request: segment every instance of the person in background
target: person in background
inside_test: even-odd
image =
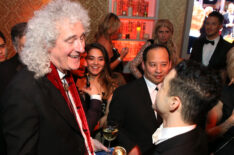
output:
[[[112,100],[110,104],[108,120],[116,121],[119,125],[119,134],[117,138],[117,143],[122,146],[126,149],[129,155],[133,155],[144,154],[153,146],[152,141],[152,135],[154,131],[158,128],[161,123],[161,119],[159,115],[152,110],[152,104],[154,104],[157,92],[160,87],[161,83],[171,68],[171,64],[170,53],[166,47],[162,45],[152,44],[145,49],[143,53],[143,60],[142,67],[144,71],[144,75],[143,77],[129,83],[116,89],[114,92]]]
[[[233,36],[229,36],[233,38],[234,35],[234,27],[233,29],[234,25],[234,3],[229,3],[227,11],[223,16],[224,16],[224,21],[223,26],[222,33],[221,33],[223,37],[226,37],[228,35],[233,35]]]
[[[98,28],[98,31],[96,35],[96,41],[105,47],[107,51],[109,57],[110,65],[111,70],[122,73],[123,69],[123,65],[122,62],[124,58],[127,54],[128,52],[128,48],[126,47],[122,49],[120,53],[118,51],[116,48],[114,48],[112,41],[113,40],[119,39],[120,33],[119,29],[121,24],[121,22],[117,15],[116,15],[112,13],[108,13],[100,24]]]
[[[97,90],[91,85],[89,89],[82,90],[91,95],[92,104],[92,109],[87,109],[90,111],[85,111],[85,103],[81,102],[76,86],[70,71],[78,69],[80,62],[80,54],[84,52],[86,31],[88,31],[90,20],[88,13],[78,2],[72,2],[68,0],[53,0],[44,7],[34,13],[34,17],[28,22],[25,46],[20,54],[21,61],[26,65],[14,78],[8,86],[1,99],[0,104],[1,125],[6,144],[6,151],[8,155],[25,154],[30,154],[45,155],[50,154],[63,155],[67,154],[72,155],[83,154],[94,155],[94,152],[100,149],[109,150],[96,140],[91,138],[90,133],[90,127],[92,122],[97,123],[101,110],[101,96],[97,94]]]
[[[0,31],[0,63],[1,63],[7,59],[7,53],[8,55],[7,51],[6,44],[6,39],[3,33]]]
[[[7,68],[3,64],[7,58],[7,54],[6,39],[3,33],[0,30],[0,75],[1,73],[0,78],[0,98],[3,93],[6,86],[5,81],[6,80],[8,80],[4,78],[5,76],[4,72],[1,70],[6,70]],[[0,154],[6,155],[4,154],[6,154],[5,143],[2,132],[2,127],[0,123],[0,147],[1,145],[0,150]]]
[[[204,65],[216,70],[223,72],[225,72],[226,68],[226,57],[227,53],[232,46],[231,44],[224,40],[222,36],[219,35],[219,32],[222,27],[223,21],[223,15],[216,11],[212,11],[209,15],[206,21],[205,26],[206,36],[204,37],[198,38],[194,43],[192,48],[192,52],[189,60],[193,60],[203,64]]]
[[[89,87],[90,84],[95,85],[98,90],[98,94],[102,94],[102,116],[99,121],[99,128],[102,128],[105,123],[106,123],[107,117],[109,110],[109,106],[113,93],[113,92],[117,87],[125,84],[126,83],[124,79],[121,74],[115,72],[111,72],[108,55],[106,50],[101,44],[97,43],[93,43],[86,46],[86,50],[87,54],[86,58],[87,70],[87,77],[81,78],[77,80],[76,84],[79,90],[81,90],[86,87]],[[89,96],[85,95],[85,102],[90,102],[90,100]]]
[[[206,36],[205,28],[205,24],[209,14],[212,12],[213,12],[213,7],[209,6],[208,6],[203,10],[205,11],[205,15],[202,26],[200,29],[200,37],[202,37]]]
[[[143,60],[142,58],[143,52],[145,48],[152,44],[161,44],[166,46],[169,50],[171,56],[172,66],[176,65],[179,60],[179,57],[177,52],[176,47],[172,39],[173,34],[174,30],[173,25],[169,20],[165,19],[159,19],[156,24],[155,26],[154,33],[154,37],[146,42],[138,53],[136,57],[130,62],[130,68],[129,68],[131,72],[136,78],[140,78],[142,77],[142,73],[141,72],[138,68],[140,64],[141,64]]]
[[[22,50],[24,46],[26,37],[25,36],[26,32],[27,24],[26,22],[21,22],[23,23],[19,23],[13,26],[11,30],[11,37],[13,45],[17,53],[20,53]]]
[[[11,30],[11,37],[14,48],[16,52],[16,53],[14,56],[0,64],[0,71],[2,74],[0,77],[0,97],[2,93],[3,95],[4,90],[7,86],[11,80],[15,75],[23,66],[19,59],[19,54],[24,46],[25,40],[25,36],[27,24],[25,21],[24,23],[20,23],[13,26]]]
[[[234,154],[234,148],[233,150],[234,140],[233,138],[234,136],[234,95],[233,97],[234,91],[234,47],[232,47],[229,51],[227,55],[227,73],[229,77],[230,81],[228,85],[224,85],[221,96],[220,101],[209,113],[208,116],[206,128],[207,134],[209,138],[210,143],[209,148],[210,152],[212,152],[216,155],[223,154],[223,155],[228,154]]]
[[[153,142],[155,146],[152,152],[148,154],[154,155],[158,155],[165,154],[170,155],[174,154],[183,155],[207,155],[208,153],[207,139],[206,138],[205,131],[199,127],[198,122],[200,122],[199,118],[200,119],[206,118],[208,112],[213,106],[217,104],[221,91],[221,77],[202,65],[198,63],[187,60],[180,63],[173,69],[170,71],[163,81],[162,86],[157,95],[156,102],[153,107],[161,117],[162,117],[163,121],[162,125],[158,128],[152,136]]]

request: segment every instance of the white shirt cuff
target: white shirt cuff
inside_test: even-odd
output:
[[[102,100],[101,95],[91,95],[90,97],[91,101],[92,99],[96,99],[101,101]]]

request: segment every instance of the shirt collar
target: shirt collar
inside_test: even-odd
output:
[[[152,136],[153,144],[157,145],[158,144],[166,140],[181,134],[183,134],[192,130],[196,128],[196,127],[195,123],[194,125],[185,126],[181,127],[174,127],[164,128],[162,123],[161,126],[156,130]]]
[[[155,84],[149,80],[144,76],[143,75],[144,78],[149,91],[150,92],[154,91],[157,85],[158,86],[161,84],[155,85],[157,84]]]
[[[219,34],[215,39],[209,41],[214,41],[214,45],[217,45],[218,41],[219,43],[220,38]],[[209,40],[207,37],[205,38],[208,40]]]
[[[61,80],[65,77],[66,74],[57,69],[58,74]]]

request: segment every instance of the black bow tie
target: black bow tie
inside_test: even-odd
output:
[[[206,44],[210,44],[209,43],[213,45],[214,45],[214,41],[212,41],[205,39],[204,43]]]

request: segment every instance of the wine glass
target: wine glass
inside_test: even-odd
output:
[[[110,149],[110,147],[111,141],[115,140],[118,134],[118,124],[114,121],[107,121],[107,122],[103,127],[103,131],[102,129],[104,139],[108,141],[108,149]]]

